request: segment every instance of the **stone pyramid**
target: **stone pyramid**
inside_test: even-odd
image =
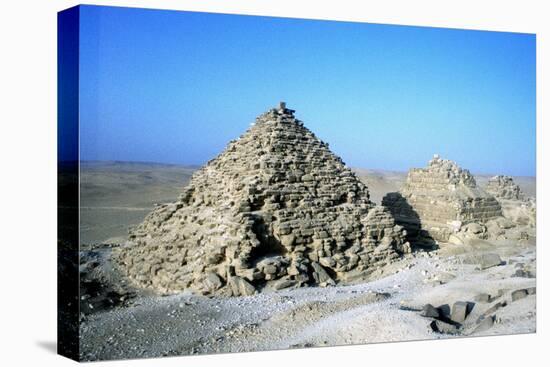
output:
[[[190,290],[204,294],[235,295],[249,295],[256,292],[308,285],[329,285],[340,281],[347,282],[368,274],[411,248],[404,238],[403,228],[396,225],[390,211],[380,206],[376,207],[369,199],[368,189],[338,157],[294,116],[294,112],[283,104],[259,116],[251,127],[238,139],[230,142],[224,151],[195,173],[176,202],[157,206],[140,225],[130,231],[129,243],[115,253],[120,269],[136,284],[164,294]]]
[[[427,236],[439,241],[447,241],[450,235],[467,223],[483,223],[489,220],[502,216],[501,207],[497,200],[478,186],[474,178],[468,170],[461,168],[453,161],[442,159],[436,154],[426,168],[414,168],[409,171],[406,182],[399,193],[389,193],[383,199],[382,204],[390,209],[397,222],[406,228],[410,236],[417,234]]]
[[[493,177],[490,179],[486,188],[487,192],[493,195],[498,199],[517,200],[524,200],[525,198],[524,194],[521,191],[520,187],[514,182],[512,177],[508,176],[499,175]]]

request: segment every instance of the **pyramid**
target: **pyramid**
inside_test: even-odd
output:
[[[262,114],[242,136],[230,142],[224,151],[196,172],[175,202],[158,206],[136,227],[131,229],[128,244],[118,249],[115,255],[120,269],[135,284],[162,294],[168,294],[189,290],[200,293],[232,296],[249,295],[256,292],[311,285],[327,286],[340,282],[350,282],[375,270],[410,250],[409,244],[405,241],[403,228],[396,224],[389,210],[370,202],[368,189],[329,147],[319,139],[281,102],[279,106]]]
[[[486,188],[487,192],[493,195],[498,199],[515,200],[524,200],[525,198],[519,186],[514,182],[512,177],[508,176],[498,175],[490,178],[488,184]]]
[[[397,223],[402,225],[407,229],[409,236],[417,235],[431,238],[438,241],[447,241],[450,235],[461,228],[461,226],[471,223],[483,223],[502,216],[501,206],[495,198],[476,185],[475,179],[468,170],[460,168],[455,162],[441,158],[436,154],[426,168],[415,168],[410,170],[405,183],[400,192],[387,194],[382,201],[382,205],[388,208],[394,216]]]

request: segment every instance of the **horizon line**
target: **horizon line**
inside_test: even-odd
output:
[[[170,166],[187,167],[201,168],[207,164],[207,161],[203,164],[183,163],[152,161],[148,161],[138,160],[134,161],[128,160],[118,160],[114,159],[110,160],[86,159],[84,160],[79,160],[78,163],[118,163],[141,164],[146,164]],[[380,171],[402,173],[408,173],[409,170],[416,168],[425,168],[423,167],[410,167],[407,171],[385,168],[376,168],[357,166],[350,166],[346,164],[351,169],[355,171],[360,169],[374,171]],[[464,167],[460,168],[465,169],[475,176],[498,176],[498,175],[514,177],[523,177],[536,178],[538,175],[515,175],[495,173],[477,172],[472,171]],[[66,163],[77,162],[75,161],[67,161],[59,160],[58,163]]]

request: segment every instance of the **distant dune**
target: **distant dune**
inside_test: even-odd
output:
[[[406,179],[407,173],[405,172],[382,170],[376,170],[360,168],[352,168],[356,173],[362,182],[366,184],[369,190],[371,198],[375,203],[380,204],[383,196],[387,193],[398,191]]]
[[[94,162],[81,162],[81,243],[85,244],[103,241],[114,238],[126,237],[128,226],[138,224],[149,213],[156,203],[162,203],[174,201],[182,190],[197,167],[135,162]]]

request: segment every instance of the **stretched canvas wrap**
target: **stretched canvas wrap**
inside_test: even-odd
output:
[[[58,353],[78,361],[87,361],[269,350],[536,332],[536,258],[535,35],[513,33],[98,6],[77,6],[58,13]]]

